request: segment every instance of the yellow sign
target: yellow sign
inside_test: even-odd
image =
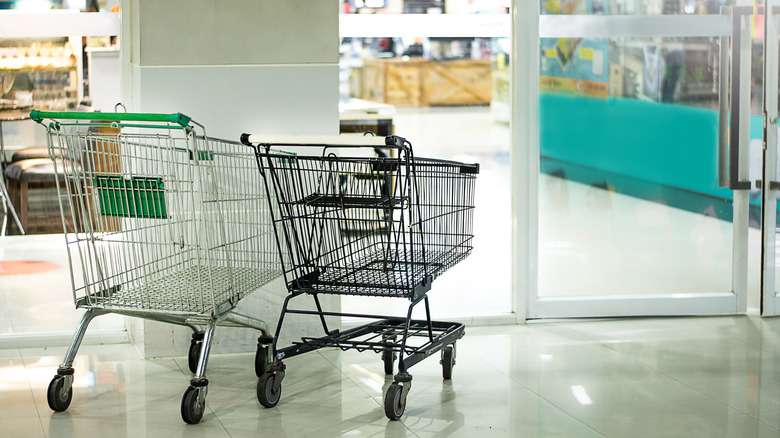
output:
[[[540,76],[540,92],[546,93],[593,97],[607,99],[609,94],[608,84],[600,82],[582,80],[576,79],[562,78],[547,76]]]
[[[594,58],[594,53],[595,53],[594,49],[590,48],[581,48],[579,51],[579,55],[581,59],[586,60],[592,61]]]

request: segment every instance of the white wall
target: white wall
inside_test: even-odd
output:
[[[241,133],[338,134],[338,3],[334,0],[121,0],[122,26],[123,101],[131,112],[183,112],[205,126],[209,136],[238,140]],[[133,320],[131,331],[137,345],[146,357],[186,355],[191,333],[188,329],[149,321]],[[274,329],[286,292],[281,281],[276,281],[241,302],[238,307],[242,313],[265,320]],[[258,332],[246,329],[217,328],[213,352],[254,351]],[[300,322],[292,321],[285,343],[306,329],[317,329],[319,319],[309,318]],[[331,310],[339,308],[339,299],[332,297],[325,303]]]

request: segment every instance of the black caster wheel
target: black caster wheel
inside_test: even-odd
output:
[[[255,358],[255,371],[258,378],[262,377],[268,369],[270,362],[270,354],[271,346],[259,344],[257,350]]]
[[[391,420],[396,420],[400,419],[404,412],[406,403],[405,397],[403,393],[403,389],[399,383],[393,382],[388,388],[384,398],[384,408],[387,418]]]
[[[193,333],[188,355],[188,364],[189,370],[193,373],[197,372],[197,368],[200,357],[200,352],[202,344],[203,338],[203,334]]]
[[[384,371],[386,375],[392,375],[394,367],[394,361],[396,357],[395,353],[386,346],[382,353],[382,358],[384,365]]]
[[[205,401],[201,402],[199,399],[199,394],[202,388],[188,387],[183,396],[181,404],[181,414],[183,421],[189,424],[196,424],[201,421],[205,408]]]
[[[440,362],[442,365],[442,371],[443,379],[448,380],[452,379],[452,370],[455,364],[454,353],[454,345],[447,345],[442,351],[442,357]]]
[[[47,392],[47,399],[49,407],[54,411],[59,412],[66,411],[71,402],[73,393],[72,387],[66,392],[64,389],[65,377],[60,375],[56,375],[49,384]]]
[[[393,375],[394,361],[397,357],[396,353],[392,350],[392,346],[395,345],[396,336],[383,335],[383,343],[387,345],[382,347],[382,351],[381,355],[384,366],[384,370],[386,375]]]
[[[274,389],[277,377],[274,373],[266,372],[260,378],[257,387],[257,398],[261,405],[267,408],[272,408],[276,406],[280,399],[281,393],[281,385],[278,386],[278,389]]]

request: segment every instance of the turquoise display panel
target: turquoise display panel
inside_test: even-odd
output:
[[[620,98],[599,99],[543,94],[540,98],[540,129],[542,158],[602,171],[608,174],[621,175],[653,185],[662,185],[724,200],[732,199],[731,190],[717,187],[718,114],[716,110]],[[752,116],[750,129],[751,139],[762,139],[762,121],[760,116]],[[751,197],[751,204],[758,205],[758,197]],[[542,165],[543,170],[559,168]],[[635,197],[642,194],[630,193]]]

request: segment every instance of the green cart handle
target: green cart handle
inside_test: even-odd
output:
[[[144,113],[112,113],[90,112],[52,112],[33,110],[30,113],[30,118],[40,124],[44,118],[55,119],[63,119],[84,120],[114,122],[130,121],[151,122],[164,122],[177,124],[183,127],[187,127],[191,121],[190,117],[180,113],[170,114]]]

